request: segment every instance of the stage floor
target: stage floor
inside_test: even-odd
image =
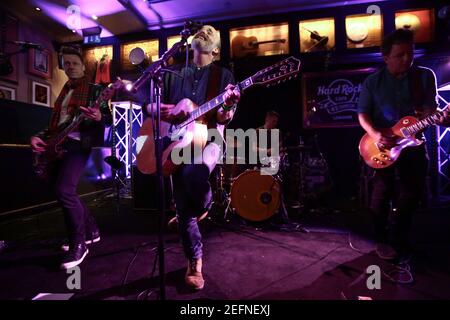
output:
[[[248,300],[355,299],[362,296],[378,300],[417,299],[450,299],[450,241],[448,208],[443,207],[417,212],[413,227],[415,254],[409,264],[414,279],[412,283],[393,283],[392,277],[408,282],[408,273],[402,273],[391,264],[379,259],[373,251],[374,246],[367,238],[367,214],[360,210],[321,210],[297,215],[291,212],[291,219],[302,223],[310,232],[287,231],[269,227],[244,224],[238,215],[229,214],[230,222],[223,221],[219,215],[212,215],[212,219],[204,221],[202,227],[204,235],[204,266],[205,288],[198,292],[192,292],[183,284],[186,263],[176,232],[166,232],[165,239],[166,297],[170,300]],[[91,200],[88,204],[98,221],[102,238],[100,242],[89,246],[89,255],[80,266],[81,289],[69,290],[66,283],[70,274],[57,268],[61,253],[58,248],[64,237],[64,225],[60,209],[54,209],[0,222],[0,232],[7,245],[0,253],[0,299],[29,300],[41,293],[73,293],[72,299],[129,300],[158,300],[159,286],[158,267],[153,273],[157,249],[158,214],[145,212],[133,212],[130,204],[123,203],[119,211],[111,198]],[[366,283],[369,276],[366,271],[370,265],[379,266],[381,271],[381,289],[369,290]]]

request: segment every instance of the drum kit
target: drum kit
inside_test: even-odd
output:
[[[253,166],[242,164],[245,159],[235,158],[234,163],[217,165],[211,176],[211,181],[213,192],[213,200],[219,212],[223,213],[223,219],[227,220],[228,214],[236,214],[246,220],[254,222],[265,221],[272,217],[282,205],[283,199],[293,198],[303,207],[303,195],[307,193],[308,183],[304,168],[311,164],[323,164],[325,160],[308,156],[313,149],[311,145],[300,144],[300,145],[284,148],[277,157],[269,157],[262,159],[259,164]],[[269,172],[277,172],[274,174],[260,174],[265,169]]]

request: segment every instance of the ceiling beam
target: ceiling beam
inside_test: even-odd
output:
[[[141,22],[143,26],[147,28],[148,27],[148,23],[146,18],[135,8],[131,1],[132,0],[117,0],[120,4],[130,12]]]

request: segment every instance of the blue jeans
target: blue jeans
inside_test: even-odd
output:
[[[202,238],[197,221],[197,217],[201,215],[210,209],[212,204],[212,193],[210,184],[208,179],[210,174],[208,167],[204,164],[186,164],[181,166],[173,176],[173,190],[176,207],[178,222],[178,226],[185,255],[189,260],[202,258]]]

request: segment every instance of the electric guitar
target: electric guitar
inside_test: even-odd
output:
[[[425,129],[437,123],[442,115],[442,111],[437,111],[424,119],[420,120],[412,116],[408,116],[404,117],[397,122],[397,124],[390,128],[379,129],[383,134],[396,137],[396,145],[390,149],[384,148],[366,133],[361,139],[359,145],[359,151],[366,164],[373,168],[378,169],[386,168],[395,163],[404,149],[408,147],[415,147],[423,144],[423,140],[416,138],[416,134]]]
[[[285,43],[287,39],[278,39],[262,41],[258,41],[255,36],[247,37],[238,35],[234,37],[231,44],[233,56],[235,58],[240,58],[248,56],[256,56],[259,48],[259,45],[263,44],[272,43]]]
[[[47,145],[45,151],[40,153],[33,153],[33,160],[32,164],[33,170],[37,178],[42,179],[47,179],[49,170],[53,162],[63,157],[65,151],[61,146],[69,134],[77,128],[83,120],[87,119],[83,113],[80,113],[73,118],[72,122],[65,126],[60,130],[50,133],[47,137],[43,139]],[[91,108],[99,108],[102,102],[106,102],[112,98],[115,92],[123,87],[124,85],[123,81],[119,79],[115,82],[104,89],[102,91],[96,101],[92,104]]]
[[[208,112],[222,105],[224,101],[224,93],[223,93],[200,106],[195,105],[192,101],[186,98],[177,103],[173,112],[175,114],[186,114],[186,116],[175,124],[164,121],[160,121],[160,130],[163,148],[162,153],[162,167],[163,175],[169,175],[175,172],[178,166],[171,161],[170,157],[172,150],[177,152],[182,148],[196,144],[202,147],[206,144],[207,138],[207,133],[206,126],[198,123],[195,120],[200,118]],[[293,57],[290,57],[284,60],[266,68],[237,84],[237,86],[241,92],[246,89],[254,85],[268,85],[293,77],[299,72],[301,61]],[[154,125],[150,116],[144,122],[138,134],[136,145],[136,159],[137,167],[143,174],[152,174],[156,172],[156,156],[154,132]]]

